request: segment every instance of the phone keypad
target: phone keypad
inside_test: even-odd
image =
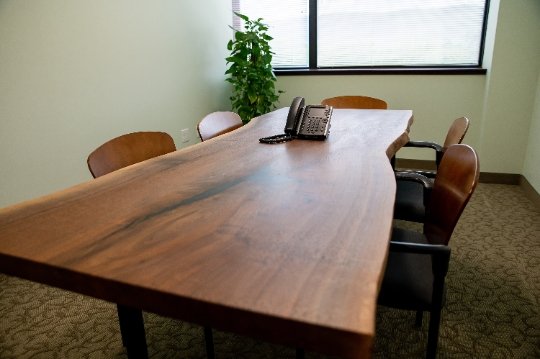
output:
[[[321,124],[322,120],[318,118],[308,118],[308,122],[304,125],[303,132],[306,133],[315,134],[313,133],[324,131],[325,124],[324,126],[324,123],[321,127]]]
[[[318,106],[309,106],[306,108],[307,112],[307,116],[304,117],[304,120],[299,130],[299,135],[309,136],[313,136],[325,138],[327,137],[329,125],[329,121],[331,114],[331,108],[324,106]]]

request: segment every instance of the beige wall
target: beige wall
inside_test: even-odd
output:
[[[0,5],[0,165],[2,174],[0,180],[0,207],[60,189],[91,178],[85,163],[88,153],[108,139],[127,132],[143,130],[167,131],[173,136],[178,147],[197,143],[196,123],[204,114],[216,110],[230,109],[228,98],[229,89],[224,80],[226,46],[230,33],[228,26],[232,19],[230,2],[224,1],[203,2],[166,0],[155,1],[105,0],[1,0]],[[180,130],[189,127],[191,138],[189,143],[180,143]]]
[[[0,5],[0,180],[0,207],[44,194],[90,179],[85,162],[87,154],[104,141],[122,133],[140,130],[161,130],[171,133],[179,147],[196,143],[196,122],[207,112],[229,108],[229,88],[224,81],[226,43],[230,35],[231,10],[229,1],[197,2],[192,1],[64,0],[1,0]],[[278,78],[278,88],[285,90],[280,105],[286,106],[294,96],[302,95],[311,103],[317,103],[323,98],[340,94],[366,94],[387,99],[391,108],[414,109],[415,117],[411,138],[442,141],[451,121],[460,116],[468,116],[473,123],[465,142],[476,147],[480,154],[482,172],[523,173],[536,189],[540,190],[540,107],[538,97],[540,82],[540,0],[492,0],[491,19],[486,55],[487,75],[296,76]],[[429,158],[424,153],[410,150],[400,152],[400,157]],[[180,143],[180,131],[183,127],[191,130],[191,141],[186,144]]]
[[[526,153],[523,174],[527,179],[531,183],[538,193],[540,193],[540,72],[537,77],[534,107],[531,123],[529,130],[529,134],[527,143],[528,145]],[[533,3],[535,7],[529,11],[537,16],[533,20],[535,21],[537,32],[530,35],[533,39],[536,39],[536,50],[539,46],[538,41],[540,37],[538,30],[540,26],[540,0]],[[536,64],[540,63],[540,59],[532,57],[531,60],[532,62],[536,61]]]
[[[493,54],[487,78],[481,138],[478,147],[481,154],[481,167],[483,171],[492,172],[515,173],[523,173],[523,168],[531,121],[533,115],[538,76],[540,72],[540,2],[536,0],[522,0],[518,1],[502,0],[499,5],[498,18]]]
[[[535,108],[529,134],[528,145],[523,173],[527,180],[531,183],[538,193],[540,193],[540,74],[538,78],[538,83],[536,91],[536,95]]]
[[[277,87],[286,91],[280,98],[282,106],[287,106],[292,98],[296,96],[304,96],[309,103],[319,103],[323,98],[341,95],[362,94],[381,98],[387,100],[391,109],[413,109],[415,121],[411,130],[411,138],[418,139],[431,139],[439,142],[443,141],[448,127],[455,118],[463,116],[469,117],[473,123],[467,136],[467,142],[472,143],[478,143],[481,129],[479,124],[482,120],[482,99],[481,95],[484,91],[485,76],[471,75],[452,76],[446,75],[363,75],[351,76],[315,76],[305,77],[293,76],[279,77]],[[432,154],[425,151],[402,149],[399,157],[429,159]]]
[[[540,2],[536,0],[491,0],[489,32],[487,38],[485,64],[488,69],[488,75],[435,76],[429,75],[389,75],[381,76],[365,75],[343,76],[279,77],[278,87],[286,91],[280,102],[285,106],[293,96],[304,95],[308,102],[317,103],[323,98],[343,94],[364,94],[382,98],[388,101],[390,108],[399,109],[408,108],[414,110],[415,122],[411,131],[411,138],[442,142],[451,121],[460,116],[468,116],[472,123],[470,131],[464,141],[475,147],[479,152],[482,172],[522,173],[528,142],[536,142],[534,138],[529,139],[529,130],[533,116],[535,97],[540,65]],[[425,159],[429,158],[424,151],[402,150],[399,157]],[[538,158],[538,145],[531,145],[529,149],[529,157],[534,155]],[[527,171],[526,176],[532,175]]]

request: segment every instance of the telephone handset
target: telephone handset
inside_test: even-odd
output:
[[[285,134],[294,134],[294,132],[299,132],[297,131],[298,119],[300,118],[302,109],[303,109],[305,102],[304,98],[300,97],[295,97],[292,102],[289,111],[286,124],[284,130]]]
[[[312,105],[304,106],[305,102],[303,97],[297,97],[293,99],[289,111],[286,124],[284,130],[286,134],[262,138],[261,137],[260,142],[274,144],[289,141],[295,138],[315,140],[324,140],[328,137],[330,126],[330,120],[333,108],[331,106],[319,105]]]

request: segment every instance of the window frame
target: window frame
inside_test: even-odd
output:
[[[455,75],[480,74],[486,74],[488,70],[483,67],[483,61],[490,3],[490,0],[486,0],[485,5],[483,22],[480,43],[479,56],[477,65],[459,65],[437,66],[370,66],[318,67],[317,64],[317,9],[318,7],[317,0],[309,0],[308,33],[308,67],[288,68],[273,68],[275,75],[280,76],[317,75],[387,75],[428,74]]]

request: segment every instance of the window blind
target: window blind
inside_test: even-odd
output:
[[[309,62],[308,55],[308,44],[309,40],[308,27],[308,0],[294,0],[290,1],[276,0],[233,0],[233,11],[246,15],[251,19],[263,18],[263,22],[269,26],[268,34],[273,37],[270,44],[274,53],[272,64],[274,68],[301,67],[307,67]],[[242,29],[241,20],[235,16],[233,18],[233,27],[236,29]]]
[[[316,63],[318,68],[422,66],[432,67],[443,66],[479,66],[480,62],[486,5],[486,0],[321,0],[292,0],[288,1],[272,0],[232,0],[234,10],[253,18],[263,18],[270,28],[269,33],[275,39],[270,43],[275,53],[273,63],[274,68],[307,68],[309,64],[309,3],[315,1],[317,14]],[[240,25],[238,18],[233,25],[239,29]]]
[[[348,66],[390,66],[403,65],[407,66],[452,65],[478,65],[482,35],[485,1],[481,0],[399,0],[380,0],[376,1],[362,0],[319,0],[318,5],[318,63],[319,67]]]

